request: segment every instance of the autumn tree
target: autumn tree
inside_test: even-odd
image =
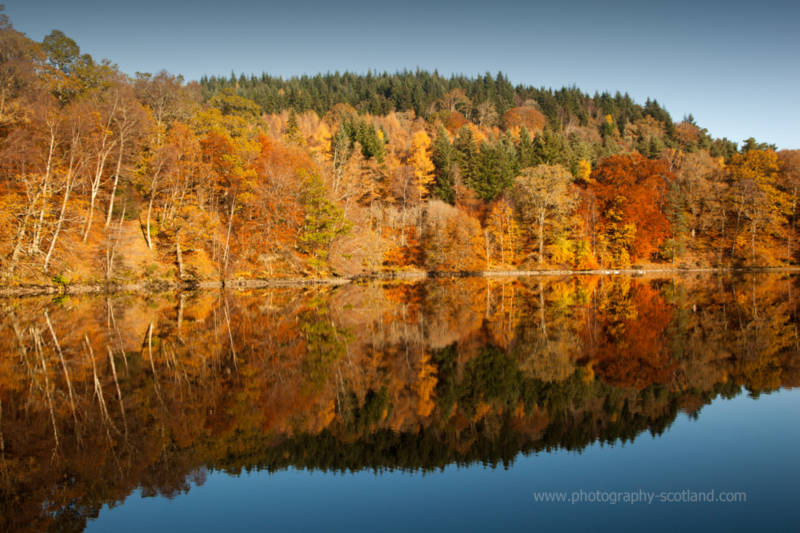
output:
[[[83,148],[83,139],[86,133],[86,122],[80,105],[70,104],[64,111],[64,115],[55,117],[57,121],[53,124],[58,127],[63,140],[62,147],[62,162],[59,168],[61,176],[60,191],[61,198],[57,216],[48,248],[43,261],[42,270],[47,273],[52,258],[67,215],[67,211],[71,194],[77,179],[84,171],[89,162],[89,156]]]
[[[789,206],[788,214],[790,227],[786,237],[787,256],[790,260],[794,260],[795,251],[792,247],[793,240],[797,238],[797,226],[798,210],[797,205],[800,198],[800,150],[783,150],[778,153],[781,166],[781,181],[783,190],[788,194]]]
[[[259,138],[259,150],[253,165],[257,175],[256,186],[251,197],[248,216],[249,222],[250,250],[269,276],[296,271],[294,256],[298,238],[304,229],[305,204],[307,200],[307,181],[309,176],[318,175],[318,169],[311,158],[300,148],[295,145],[288,145],[263,133]],[[323,192],[317,186],[316,194]]]
[[[469,107],[471,103],[464,90],[460,88],[454,88],[442,96],[438,103],[442,108],[451,112],[458,111],[458,108]]]
[[[185,84],[182,75],[175,76],[163,70],[154,75],[149,73],[137,73],[133,81],[133,88],[139,101],[150,110],[156,125],[157,131],[166,132],[167,126],[176,121],[187,123],[199,105],[199,86]]]
[[[97,63],[90,54],[81,54],[80,49],[76,42],[59,30],[54,30],[43,38],[41,46],[45,53],[49,64],[54,68],[49,71],[49,82],[53,93],[63,105],[67,103],[77,96],[87,94],[94,90],[103,90],[109,87],[111,79],[115,72],[116,68],[106,60]]]
[[[432,200],[425,211],[423,223],[423,250],[425,266],[430,270],[439,270],[462,271],[479,270],[484,267],[485,263],[483,256],[483,241],[480,223],[460,210],[443,202]]]
[[[10,128],[21,123],[27,113],[27,109],[46,88],[41,79],[37,74],[37,70],[44,70],[45,64],[45,55],[39,45],[27,38],[21,33],[15,30],[6,16],[0,10],[0,80],[0,136],[5,137],[9,132]]]
[[[607,254],[609,262],[623,266],[629,260],[648,259],[658,250],[670,232],[669,222],[664,211],[668,187],[674,178],[662,161],[649,160],[638,154],[609,157],[602,161],[590,175],[590,182],[586,185],[599,205],[600,222],[598,226],[600,250],[601,255]]]
[[[515,203],[521,219],[525,225],[537,227],[537,261],[540,265],[544,263],[545,227],[552,226],[569,214],[574,206],[574,196],[571,189],[572,176],[565,168],[558,165],[541,165],[525,169],[515,180],[514,193]]]
[[[112,159],[112,155],[120,141],[119,137],[112,127],[117,117],[120,104],[120,90],[110,90],[95,91],[83,101],[89,120],[89,130],[86,135],[84,145],[89,150],[91,161],[86,177],[89,193],[89,201],[83,233],[83,242],[87,241],[91,230],[96,201],[103,186],[109,178],[108,168]]]
[[[129,177],[131,167],[135,160],[144,139],[152,128],[151,117],[146,108],[137,100],[131,86],[126,83],[121,83],[117,88],[117,113],[113,116],[111,124],[116,136],[116,161],[114,165],[105,224],[105,229],[110,225],[117,191],[121,177]]]
[[[735,239],[739,237],[741,230],[745,225],[749,226],[749,243],[751,263],[756,261],[756,244],[759,236],[770,237],[779,237],[787,215],[791,213],[791,198],[787,193],[779,188],[778,180],[780,168],[777,154],[772,150],[765,150],[752,148],[732,157],[728,169],[733,191],[733,208],[736,214]]]
[[[515,263],[518,251],[520,230],[519,225],[514,214],[513,205],[505,196],[501,196],[493,204],[487,217],[484,231],[485,241],[487,269],[492,267],[493,262],[505,265],[511,265]]]
[[[434,179],[434,174],[435,166],[431,160],[431,140],[425,132],[421,130],[414,133],[408,157],[408,163],[413,169],[416,187],[421,197],[427,196]]]
[[[54,30],[38,44],[18,33],[0,13],[0,252],[5,280],[42,281],[67,269],[86,280],[99,278],[101,243],[140,238],[129,218],[138,218],[146,250],[131,250],[142,258],[117,272],[133,278],[171,275],[175,262],[179,279],[313,274],[327,270],[331,248],[339,255],[338,272],[375,269],[383,256],[385,268],[413,266],[459,270],[518,264],[522,256],[580,268],[669,260],[722,265],[731,260],[773,264],[794,260],[797,229],[798,163],[792,150],[775,155],[774,146],[750,138],[740,148],[728,139],[714,139],[689,116],[677,125],[654,99],[638,105],[627,93],[587,95],[574,87],[551,89],[512,85],[504,74],[446,77],[423,71],[360,75],[341,73],[285,78],[269,76],[207,77],[192,83],[164,72],[126,76],[107,60],[96,61],[61,31]],[[340,240],[347,220],[356,231]]]
[[[525,128],[529,132],[538,133],[544,130],[546,123],[546,117],[536,109],[532,107],[523,106],[510,109],[503,115],[503,126],[508,130]]]

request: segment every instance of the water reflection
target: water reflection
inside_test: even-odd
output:
[[[204,292],[184,295],[89,297],[1,301],[0,342],[0,526],[2,530],[82,529],[103,505],[122,501],[139,486],[145,494],[175,495],[202,481],[207,469],[237,473],[245,469],[279,470],[288,467],[329,470],[437,469],[452,464],[510,465],[518,454],[558,448],[581,449],[594,442],[627,442],[646,430],[656,436],[666,430],[681,411],[694,414],[717,396],[733,397],[745,387],[752,395],[800,384],[797,278],[785,275],[755,275],[734,279],[713,277],[658,279],[624,277],[504,280],[471,279],[272,290],[247,293]]]

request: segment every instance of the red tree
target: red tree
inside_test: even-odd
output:
[[[632,260],[649,257],[658,249],[670,232],[670,225],[664,211],[669,184],[674,178],[663,161],[647,159],[638,154],[612,156],[602,161],[592,173],[588,182],[587,187],[592,194],[600,215],[599,224],[595,231],[604,232],[616,225],[634,225],[635,233],[629,245],[629,253]]]

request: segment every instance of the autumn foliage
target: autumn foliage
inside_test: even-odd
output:
[[[503,116],[503,124],[506,129],[519,129],[525,127],[530,133],[540,132],[544,129],[546,122],[546,117],[539,111],[532,107],[515,107],[507,111]]]
[[[624,266],[629,261],[650,260],[670,233],[670,225],[665,213],[666,194],[674,178],[663,161],[652,161],[637,154],[628,156],[612,156],[603,161],[590,175],[586,188],[594,205],[588,206],[589,199],[585,201],[582,210],[596,209],[600,215],[595,225],[589,229],[600,244],[600,256],[613,258],[613,262]]]
[[[4,74],[0,104],[0,274],[4,284],[135,283],[188,283],[202,280],[350,276],[402,269],[448,271],[621,267],[663,263],[672,266],[727,266],[790,265],[798,262],[798,158],[793,151],[776,152],[774,147],[748,138],[741,147],[725,139],[715,139],[689,119],[678,124],[652,99],[640,106],[625,96],[604,93],[591,97],[571,87],[556,91],[513,85],[503,75],[445,78],[424,71],[364,76],[333,74],[283,80],[265,75],[231,81],[213,77],[190,83],[167,73],[126,75],[108,62],[96,62],[64,34],[55,30],[39,44],[27,38],[5,21],[0,29],[0,71]]]

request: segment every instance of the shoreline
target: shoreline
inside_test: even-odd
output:
[[[560,276],[628,276],[643,277],[650,274],[680,274],[703,273],[710,274],[787,273],[800,272],[800,266],[785,267],[661,268],[633,268],[611,269],[573,270],[559,269],[545,270],[451,271],[403,271],[381,272],[345,277],[308,278],[236,279],[213,281],[158,281],[134,283],[80,283],[63,285],[53,284],[25,284],[0,288],[0,298],[52,295],[109,294],[132,292],[145,292],[153,294],[171,292],[230,289],[238,290],[329,285],[336,286],[362,282],[436,279],[475,278],[545,277]]]

